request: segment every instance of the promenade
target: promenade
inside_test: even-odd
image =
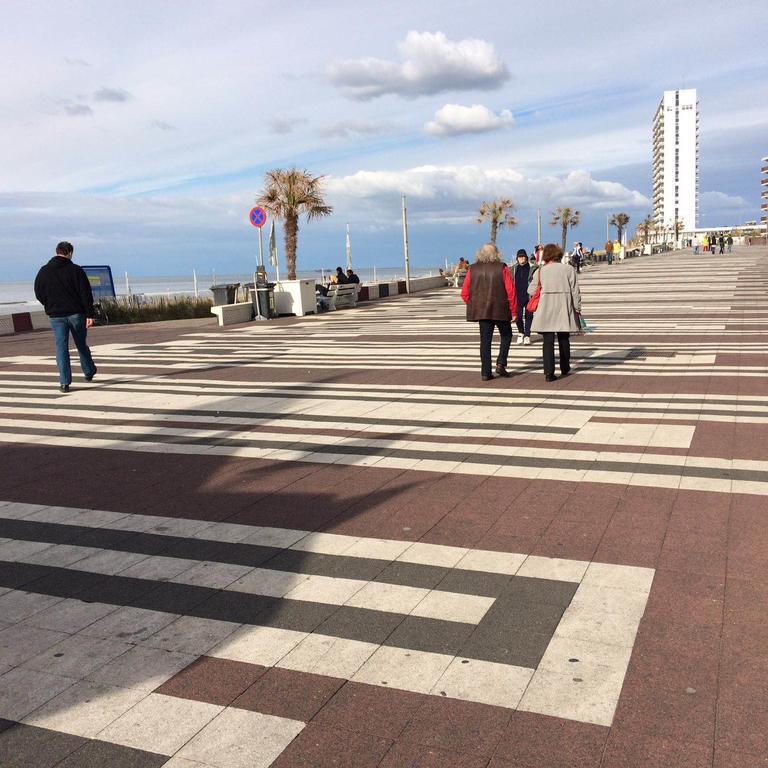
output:
[[[768,252],[752,246],[722,257],[679,252],[590,268],[580,276],[585,315],[596,332],[573,339],[573,377],[545,384],[539,342],[511,348],[508,379],[480,382],[477,327],[466,322],[458,291],[446,289],[313,317],[219,329],[208,321],[97,328],[88,337],[100,372],[90,385],[76,374],[70,394],[59,394],[50,333],[0,337],[0,767],[5,768],[267,768],[566,768],[758,768],[768,765],[768,525]]]

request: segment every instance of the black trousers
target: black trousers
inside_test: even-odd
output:
[[[554,346],[555,336],[557,336],[559,352],[560,369],[563,374],[570,372],[570,333],[566,332],[543,332],[543,360],[544,372],[546,376],[553,376],[555,373],[555,359]]]
[[[516,327],[519,334],[530,337],[531,331],[531,326],[533,319],[533,313],[528,311],[526,306],[528,298],[524,301],[518,296],[518,302],[517,313],[515,319]]]
[[[500,336],[500,344],[499,353],[496,362],[497,366],[506,366],[512,338],[511,321],[479,320],[480,340],[481,373],[484,377],[492,375],[491,348],[494,328],[498,328]]]

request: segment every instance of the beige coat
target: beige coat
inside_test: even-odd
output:
[[[542,287],[539,304],[534,316],[531,330],[538,333],[547,332],[579,332],[580,328],[576,313],[581,311],[581,300],[577,276],[574,268],[563,263],[551,262],[537,271],[538,279],[534,279],[529,286],[529,294],[533,295],[537,289],[540,278]]]

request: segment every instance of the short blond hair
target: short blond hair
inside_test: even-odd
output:
[[[476,254],[476,261],[479,263],[501,262],[502,258],[501,252],[494,243],[486,243],[479,248]]]

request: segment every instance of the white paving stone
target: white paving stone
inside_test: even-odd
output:
[[[26,724],[88,738],[92,738],[111,723],[140,701],[147,694],[142,691],[104,685],[88,681],[81,681],[71,686],[23,719]]]
[[[133,707],[109,725],[97,735],[98,739],[134,748],[166,755],[173,755],[221,712],[223,707],[206,703],[152,693],[142,699]]]
[[[216,768],[268,768],[303,729],[304,722],[229,707],[207,725],[179,751],[178,757],[191,759]]]
[[[57,596],[53,596],[16,590],[12,590],[0,596],[0,618],[9,623],[15,623],[29,618],[34,615],[52,607],[64,599]]]
[[[421,693],[429,693],[450,664],[454,657],[447,655],[383,646],[377,650],[352,678],[354,681]]]
[[[74,684],[75,680],[19,667],[7,671],[0,679],[0,718],[20,722],[29,714]]]
[[[267,666],[273,666],[291,651],[306,637],[308,633],[269,627],[245,626],[235,632],[208,652],[210,656],[240,661]]]
[[[478,624],[496,600],[493,598],[435,590],[431,590],[419,603],[411,613],[411,615],[448,621]]]
[[[144,640],[143,644],[152,647],[198,655],[206,654],[214,647],[232,635],[241,625],[237,623],[190,616],[181,616]]]
[[[83,678],[97,668],[130,650],[132,645],[118,640],[94,638],[80,635],[70,636],[23,663],[28,668],[77,679]]]
[[[115,606],[101,603],[90,603],[72,599],[64,599],[45,609],[34,614],[26,619],[25,623],[41,628],[73,634],[112,613],[116,610]]]
[[[150,693],[194,661],[199,656],[186,653],[145,646],[138,646],[130,649],[120,656],[91,672],[88,676],[89,680],[102,684],[134,689]]]
[[[429,590],[425,589],[382,582],[368,582],[365,586],[353,595],[347,602],[349,606],[389,612],[408,614],[425,598]]]
[[[0,663],[15,666],[27,661],[46,649],[60,642],[69,636],[65,633],[48,630],[22,624],[15,624],[0,631]]]
[[[317,634],[310,634],[277,663],[279,667],[345,679],[351,679],[360,668],[380,646],[376,644]]]
[[[137,643],[154,634],[177,619],[179,615],[133,607],[124,606],[118,608],[106,616],[81,630],[79,634],[100,638],[108,638],[120,640],[130,643]]]
[[[517,706],[533,674],[532,669],[510,665],[457,657],[450,664],[431,691],[432,695],[438,695],[513,709]]]
[[[543,557],[531,555],[526,558],[516,575],[530,577],[563,581],[580,582],[589,566],[589,561],[581,561]]]

